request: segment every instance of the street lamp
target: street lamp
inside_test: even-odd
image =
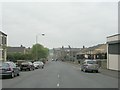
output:
[[[73,57],[73,50],[69,44],[68,46],[70,51],[70,55],[72,62],[74,60]]]
[[[45,36],[45,34],[44,33],[40,34],[40,33],[36,35],[36,45],[38,42],[38,36],[40,35]]]
[[[39,35],[45,36],[45,34],[43,33],[41,34],[37,34],[36,37],[36,61],[38,58],[38,54],[37,50],[38,38]]]

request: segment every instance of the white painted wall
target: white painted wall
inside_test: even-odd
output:
[[[119,70],[120,72],[120,61],[119,58],[120,60],[120,55],[116,54],[109,54],[108,51],[108,43],[107,45],[107,59],[108,57],[107,62],[107,68],[113,70]],[[116,35],[115,35],[108,37],[107,38],[107,42],[117,41],[120,40],[120,34]]]
[[[120,70],[120,66],[118,65],[120,62],[119,60],[120,56],[120,55],[108,54],[107,67],[108,69],[115,70]],[[118,63],[118,61],[119,61],[119,62]]]
[[[120,54],[118,57],[118,69],[120,72]]]
[[[2,43],[2,35],[0,33],[0,46]]]
[[[2,43],[2,34],[0,32],[0,60],[2,60],[2,45],[1,47]]]

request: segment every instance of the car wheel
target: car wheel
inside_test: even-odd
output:
[[[86,69],[84,67],[83,71],[86,72]]]
[[[20,76],[19,72],[17,75],[18,76]]]
[[[14,73],[12,72],[10,77],[13,78],[15,77]]]
[[[33,69],[29,68],[29,72],[30,71]]]
[[[100,71],[96,70],[96,74],[97,73]]]
[[[80,70],[83,71],[83,69]]]

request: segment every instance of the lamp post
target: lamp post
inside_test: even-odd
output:
[[[70,53],[70,60],[74,61],[72,60],[74,60],[73,57],[73,50],[70,45],[68,45]]]
[[[36,37],[36,60],[38,60],[38,54],[37,50],[38,38],[39,35],[45,36],[45,34],[43,33],[41,34],[37,34]]]

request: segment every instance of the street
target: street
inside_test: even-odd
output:
[[[2,84],[3,88],[117,88],[118,86],[118,79],[116,78],[101,74],[102,73],[85,73],[81,71],[80,72],[80,67],[77,66],[69,63],[58,61],[49,61],[45,66],[45,68],[43,69],[37,69],[34,71],[23,71],[21,72],[19,77],[16,77],[12,79],[3,79]]]

